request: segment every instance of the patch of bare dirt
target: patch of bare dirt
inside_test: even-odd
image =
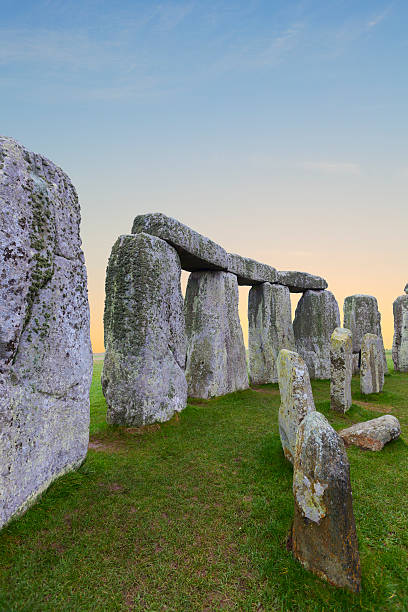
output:
[[[279,390],[275,389],[271,389],[260,387],[253,386],[249,387],[254,391],[260,393],[273,396],[279,396],[280,394]]]
[[[392,413],[393,409],[393,407],[389,405],[382,405],[371,404],[368,402],[359,401],[353,400],[353,404],[355,404],[366,409],[381,413],[386,414]]]

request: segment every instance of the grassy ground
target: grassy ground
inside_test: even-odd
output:
[[[404,437],[386,446],[379,454],[349,448],[355,514],[360,545],[363,578],[362,593],[356,596],[334,588],[305,572],[286,549],[286,540],[293,514],[293,499],[291,491],[291,467],[283,459],[277,427],[279,396],[276,384],[208,401],[192,401],[184,412],[170,422],[141,429],[127,429],[105,425],[106,408],[99,383],[102,361],[97,361],[91,393],[91,443],[88,458],[79,471],[60,478],[34,507],[0,533],[0,611],[93,610],[209,611],[228,610],[336,611],[365,610],[407,610],[408,519],[408,452],[406,443],[408,431],[408,375],[392,374],[386,379],[385,392],[377,396],[360,396],[358,378],[353,380],[353,407],[343,418],[329,411],[329,383],[323,380],[312,384],[316,405],[337,429],[388,412],[400,418]]]

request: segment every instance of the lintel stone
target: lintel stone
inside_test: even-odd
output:
[[[323,290],[328,287],[328,283],[324,278],[304,272],[294,271],[278,271],[277,276],[277,283],[287,286],[292,293],[302,293],[308,290]]]

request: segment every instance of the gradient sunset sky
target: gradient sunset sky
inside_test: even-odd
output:
[[[230,0],[136,1],[2,0],[0,30],[0,134],[14,137],[31,150],[44,154],[64,169],[77,187],[82,207],[82,236],[88,271],[93,351],[103,351],[102,323],[105,269],[111,247],[119,234],[129,233],[135,214],[160,211],[173,216],[221,244],[226,250],[249,256],[281,269],[298,269],[325,276],[342,309],[344,297],[356,293],[371,293],[379,299],[386,348],[392,345],[392,303],[408,281],[407,241],[408,221],[408,2],[404,0],[387,2],[374,0],[238,1]],[[240,312],[246,333],[247,289],[240,291]]]

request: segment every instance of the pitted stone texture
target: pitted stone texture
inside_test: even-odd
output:
[[[208,398],[221,395],[248,388],[248,379],[244,341],[238,313],[238,288],[236,276],[227,272],[195,272],[190,275],[187,286],[185,300],[186,329],[188,342],[187,347],[186,374],[189,395],[193,397]]]
[[[404,294],[396,299],[393,304],[394,324],[394,332],[392,352],[392,356],[395,370],[402,372],[408,372],[408,295]]]
[[[365,334],[363,338],[361,352],[360,386],[362,394],[378,393],[382,391],[384,383],[384,375],[382,355],[379,347],[380,345],[378,338],[375,334]]]
[[[89,433],[89,391],[92,373],[92,358],[89,330],[89,315],[86,272],[79,231],[80,223],[80,209],[77,194],[67,175],[50,161],[27,150],[12,139],[0,137],[0,304],[0,527],[27,508],[54,479],[80,465],[86,456]]]
[[[343,442],[324,416],[317,411],[307,414],[299,426],[297,434],[293,481],[293,490],[295,503],[294,520],[292,534],[292,546],[294,555],[305,568],[337,587],[344,587],[359,592],[361,583],[361,573],[355,522],[353,513],[349,463]]]
[[[106,277],[106,295],[104,321],[106,350],[102,378],[102,388],[108,405],[107,418],[108,423],[130,426],[139,426],[170,419],[176,411],[181,411],[187,404],[187,385],[184,371],[186,351],[186,342],[182,295],[180,285],[180,260],[175,249],[159,238],[141,233],[136,235],[126,235],[119,237],[114,246],[109,260]]]
[[[315,291],[311,290],[304,293],[297,306],[293,325],[297,350],[305,361],[307,365],[311,379],[330,379],[330,341],[332,333],[340,324],[340,318],[338,305],[334,296],[330,291]]]
[[[289,287],[290,292],[298,293],[302,293],[309,289],[314,290],[322,290],[326,289],[328,285],[326,280],[321,277],[304,272],[294,271],[278,271],[276,282]]]
[[[277,278],[277,273],[276,269],[266,264],[261,263],[249,258],[234,254],[228,253],[228,271],[236,275],[238,280],[238,285],[257,285],[264,282],[274,283]]]
[[[360,370],[360,365],[359,367],[360,359],[360,353],[353,353],[352,356],[352,371],[353,375],[358,374]]]
[[[309,413],[315,410],[314,402],[307,368],[302,358],[295,352],[284,349],[280,351],[277,364],[279,379],[279,386],[281,398],[281,402],[279,412],[279,430],[281,442],[285,457],[292,463],[294,462],[297,429],[305,416]]]
[[[407,295],[408,293],[408,283],[407,283],[404,289],[404,291]]]
[[[331,337],[330,353],[331,365],[331,381],[330,386],[331,408],[338,412],[345,413],[350,407],[352,403],[351,388],[351,384],[353,365],[352,342],[352,335],[350,330],[344,328],[338,327],[334,331]]]
[[[289,289],[281,285],[266,283],[251,288],[248,300],[249,342],[249,367],[252,384],[264,384],[278,381],[277,364],[276,364],[280,349],[296,350],[291,315],[291,306]]]
[[[396,417],[392,415],[384,415],[377,418],[364,422],[356,424],[348,428],[341,430],[339,434],[343,440],[346,446],[353,445],[366,450],[379,451],[389,442],[398,438],[401,433],[400,423]]]
[[[188,227],[177,220],[160,213],[149,213],[137,216],[134,221],[132,229],[132,234],[136,234],[142,232],[155,236],[164,240],[174,247],[177,251],[179,255],[182,268],[189,271],[204,270],[227,270],[228,264],[228,256],[226,252],[222,247],[211,240]]]

